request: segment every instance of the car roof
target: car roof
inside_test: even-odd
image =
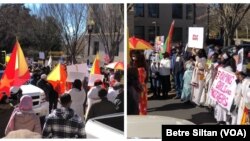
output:
[[[36,86],[30,84],[28,85],[22,85],[21,87],[23,95],[24,94],[40,93],[43,93],[43,90]]]
[[[137,115],[128,115],[127,122],[128,139],[129,138],[152,138],[150,139],[157,138],[161,138],[161,131],[162,125],[193,125],[195,124],[187,120],[171,117],[166,116],[148,115],[143,116]]]

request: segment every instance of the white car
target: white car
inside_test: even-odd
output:
[[[108,139],[125,139],[124,132],[124,113],[115,113],[117,114],[112,114],[98,117],[94,118],[88,120],[86,124],[85,129],[87,137],[88,138]]]
[[[45,94],[43,90],[36,86],[30,84],[28,85],[23,85],[20,87],[22,90],[22,94],[24,95],[28,95],[32,97],[33,103],[33,109],[36,114],[41,117],[44,116],[48,115],[49,113],[49,104],[45,99]]]
[[[128,115],[127,118],[127,137],[131,139],[160,139],[162,136],[162,125],[194,125],[194,123],[190,122],[191,121],[176,118],[163,116],[149,115]]]

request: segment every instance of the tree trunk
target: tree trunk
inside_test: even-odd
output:
[[[223,41],[223,45],[224,47],[227,46],[227,38],[225,33],[224,32]]]
[[[231,46],[231,41],[232,41],[230,37],[228,37],[227,42],[227,46]]]

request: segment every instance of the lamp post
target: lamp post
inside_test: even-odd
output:
[[[155,32],[155,38],[157,35],[157,30],[156,21],[153,21],[152,24],[154,24]]]
[[[208,3],[207,12],[207,41],[209,38],[209,24],[210,20],[209,22],[210,18],[209,20],[210,12],[210,5]]]
[[[90,48],[91,38],[91,34],[93,30],[94,22],[95,21],[91,20],[88,22],[87,28],[89,36],[88,47],[88,57],[90,53]]]

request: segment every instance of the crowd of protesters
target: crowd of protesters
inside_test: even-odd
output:
[[[250,96],[247,92],[248,89],[243,84],[247,85],[250,80],[247,76],[247,70],[237,71],[236,66],[236,59],[240,48],[236,46],[234,48],[225,50],[222,51],[223,47],[217,46],[208,46],[203,49],[185,48],[180,43],[174,46],[173,46],[170,55],[168,52],[162,53],[151,51],[148,55],[143,50],[138,51],[132,50],[130,53],[131,60],[128,69],[128,77],[127,81],[128,89],[128,114],[134,114],[147,115],[147,110],[148,92],[152,92],[153,96],[149,98],[156,99],[169,99],[169,92],[172,91],[176,93],[174,99],[178,99],[185,104],[192,104],[203,107],[206,107],[209,111],[214,113],[214,117],[219,124],[249,124],[249,110]],[[227,71],[233,73],[237,76],[237,88],[234,99],[234,102],[230,111],[229,111],[221,106],[209,96],[210,90],[216,76],[219,68],[223,68]],[[240,101],[244,101],[246,106],[244,110],[246,116],[241,116],[238,114],[242,114],[240,107]],[[249,53],[246,51],[244,55],[245,62],[250,59]],[[146,87],[145,83],[149,83],[148,87]]]
[[[9,98],[4,92],[0,102],[0,138],[10,138],[21,137],[28,138],[32,136],[39,138],[86,138],[85,127],[85,123],[90,119],[99,116],[122,112],[124,112],[124,87],[122,83],[123,71],[101,68],[101,72],[104,76],[104,80],[96,80],[93,87],[88,87],[88,79],[82,80],[77,79],[72,83],[72,87],[67,89],[64,94],[58,94],[58,93],[49,81],[47,81],[47,77],[53,68],[47,67],[31,66],[29,69],[31,73],[31,78],[28,83],[36,86],[42,89],[45,94],[45,99],[49,104],[48,110],[50,114],[45,117],[40,117],[32,110],[33,106],[32,97],[27,95],[23,95],[21,87],[11,87],[10,90],[11,93]]]

